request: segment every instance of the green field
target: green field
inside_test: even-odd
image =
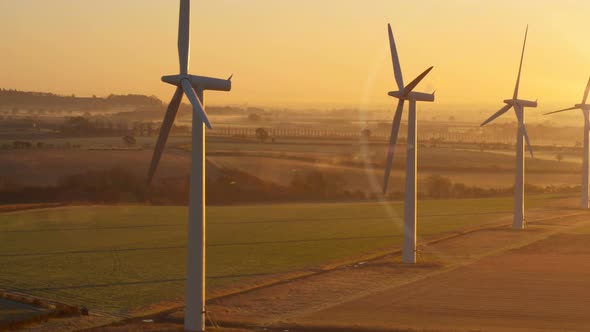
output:
[[[132,309],[163,301],[177,299],[183,297],[187,209],[182,207],[120,206],[93,206],[89,207],[68,207],[5,213],[0,215],[0,288],[16,290],[112,313],[129,313]],[[264,205],[225,207],[212,207],[208,209],[208,287],[217,288],[256,277],[310,267],[356,255],[390,247],[399,247],[401,240],[400,219],[403,207],[400,202],[384,204],[376,203]],[[511,212],[512,198],[488,199],[424,201],[419,204],[419,236],[429,236],[489,222]],[[547,195],[529,198],[528,208],[541,206],[550,199]]]

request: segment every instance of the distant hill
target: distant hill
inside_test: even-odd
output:
[[[150,96],[137,94],[119,95],[112,94],[106,97],[78,97],[74,95],[67,96],[44,92],[38,92],[20,91],[12,89],[0,89],[0,110],[11,112],[15,114],[31,113],[41,115],[49,113],[72,112],[96,113],[109,112],[122,119],[153,121],[161,119],[168,105],[155,96]],[[264,113],[262,109],[250,107],[244,108],[229,106],[209,106],[206,110],[212,115],[243,115],[247,113]],[[190,104],[182,103],[178,117],[191,118],[191,108]]]
[[[155,96],[150,96],[134,94],[122,95],[116,95],[112,94],[106,97],[77,97],[73,95],[68,96],[42,92],[33,92],[21,91],[10,89],[0,89],[0,108],[16,110],[44,110],[46,111],[57,110],[96,111],[102,111],[114,109],[129,108],[133,109],[149,107],[159,107],[163,106],[163,102]]]

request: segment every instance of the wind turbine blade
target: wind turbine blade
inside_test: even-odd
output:
[[[181,74],[188,74],[188,63],[190,52],[190,0],[181,0],[180,3],[179,21],[178,40],[178,47],[180,70]]]
[[[417,85],[433,68],[433,66],[430,67],[417,77],[404,88],[404,95],[406,95],[414,89]]]
[[[402,73],[398,54],[394,38],[390,24],[388,24],[388,28],[389,40],[391,55],[392,60],[395,79],[397,84],[400,91],[402,90],[404,86]]]
[[[524,137],[530,153],[532,158],[534,158],[533,150],[531,145],[524,121],[522,113],[524,109],[520,108],[518,110],[515,106],[515,112],[518,119],[518,121],[519,129],[522,130],[522,134]]]
[[[195,92],[187,79],[183,79],[181,82],[184,92],[193,106],[193,111],[198,114],[207,127],[211,130],[211,126],[206,113],[203,107],[201,102],[198,98]]]
[[[534,158],[534,155],[532,147],[530,143],[529,137],[527,132],[526,127],[523,122],[522,128],[523,134],[530,153],[532,158]]]
[[[578,109],[577,108],[577,107],[572,107],[568,108],[559,110],[546,113],[543,115],[547,115],[561,112],[572,110]]]
[[[395,147],[400,127],[401,122],[401,118],[403,110],[404,100],[400,99],[396,110],[392,124],[392,128],[391,133],[386,162],[384,178],[383,191],[384,195],[387,191],[392,164]]]
[[[525,51],[526,42],[528,33],[528,25],[527,25],[525,33],[524,41],[522,50],[519,68],[517,79],[513,96],[513,99],[517,99],[519,90],[519,86],[521,74],[522,65],[523,63],[523,59]]]
[[[494,120],[500,116],[508,111],[512,106],[508,104],[495,113],[489,118],[480,125],[482,127]]]
[[[582,104],[585,104],[587,100],[589,92],[590,92],[590,78],[589,80],[586,87],[584,94],[583,101],[582,99]]]
[[[148,184],[151,183],[159,162],[165,146],[168,137],[172,127],[178,110],[182,99],[183,93],[182,89],[178,87],[169,105],[160,129],[159,136],[156,144],[151,163],[148,174]]]

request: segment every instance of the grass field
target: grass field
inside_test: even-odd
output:
[[[116,206],[82,206],[0,213],[0,288],[5,288],[113,313],[128,313],[133,309],[160,302],[183,298],[187,209],[182,207]],[[402,237],[400,225],[403,206],[400,202],[386,204],[376,203],[266,205],[251,206],[215,207],[208,209],[208,286],[213,289],[256,277],[305,268],[389,247],[399,247]],[[426,237],[488,222],[511,213],[512,198],[490,199],[424,201],[419,204],[419,236]],[[527,208],[543,206],[552,198],[548,196],[535,196],[528,199]]]

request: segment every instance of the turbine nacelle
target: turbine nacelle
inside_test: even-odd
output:
[[[574,107],[582,110],[590,110],[590,104],[575,104]]]
[[[503,101],[508,105],[513,106],[529,107],[534,108],[538,107],[537,106],[537,101],[531,101],[519,99],[507,99]]]
[[[163,76],[162,79],[163,82],[176,86],[180,86],[182,80],[187,79],[195,90],[200,91],[210,90],[217,91],[231,91],[231,79],[221,79],[203,76],[189,75],[182,75],[171,75]]]
[[[427,93],[418,92],[410,91],[410,92],[406,94],[402,91],[392,91],[388,92],[389,96],[397,98],[401,100],[411,100],[418,101],[433,102],[435,98],[434,93],[431,94]]]

